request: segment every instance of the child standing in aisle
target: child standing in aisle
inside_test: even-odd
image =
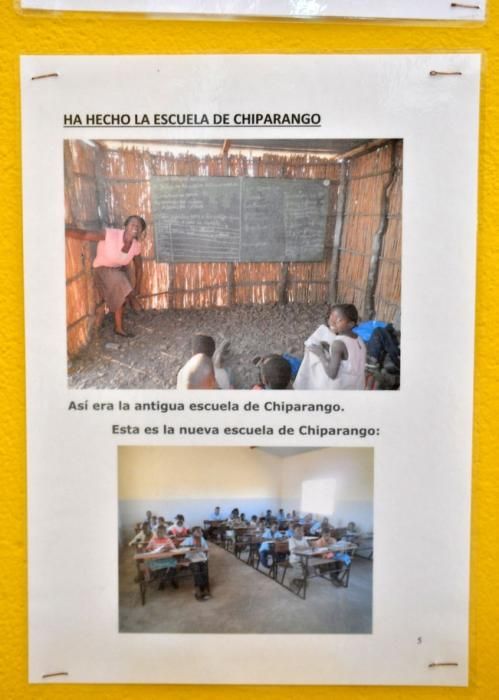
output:
[[[203,601],[207,600],[211,597],[208,570],[208,545],[202,534],[202,528],[196,525],[192,530],[192,534],[184,540],[183,547],[188,547],[192,550],[185,556],[190,562],[190,568],[193,575],[195,588],[195,596],[197,600]]]

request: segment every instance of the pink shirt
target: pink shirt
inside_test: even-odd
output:
[[[141,250],[140,244],[137,240],[133,240],[130,249],[127,253],[122,252],[124,229],[117,229],[107,228],[105,231],[105,239],[98,242],[96,256],[93,262],[93,267],[119,267],[128,265],[134,257],[140,254]]]
[[[154,536],[149,542],[146,548],[148,551],[153,550],[157,547],[162,546],[166,546],[173,549],[175,546],[171,539],[168,537],[158,537]]]
[[[176,536],[182,537],[183,536],[187,536],[188,534],[188,528],[184,527],[179,528],[178,526],[174,525],[169,527],[167,532]]]

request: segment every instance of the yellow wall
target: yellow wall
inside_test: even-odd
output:
[[[379,23],[247,22],[236,24],[225,22],[148,21],[128,16],[105,19],[99,15],[57,14],[47,18],[38,13],[22,16],[13,9],[13,0],[2,0],[0,7],[1,40],[0,45],[1,122],[2,240],[1,254],[3,302],[1,306],[2,348],[0,371],[2,378],[2,507],[0,511],[0,530],[2,534],[1,618],[0,693],[9,700],[34,699],[82,700],[89,698],[116,700],[167,698],[191,700],[254,699],[254,688],[103,686],[27,686],[27,585],[25,544],[26,532],[25,439],[23,321],[21,184],[18,55],[24,53],[239,53],[298,53],[484,50],[485,54],[481,131],[476,350],[474,485],[473,490],[470,661],[470,685],[468,689],[406,688],[273,688],[264,690],[266,700],[290,699],[343,700],[496,700],[499,696],[499,666],[497,662],[499,643],[499,559],[495,545],[499,530],[498,477],[499,432],[496,425],[499,408],[497,381],[499,312],[497,275],[499,204],[499,1],[489,0],[489,21],[481,26],[430,25],[388,25]],[[429,324],[446,320],[432,319],[429,309]]]
[[[355,521],[362,531],[372,531],[373,527],[374,450],[369,448],[355,448],[322,449],[286,458],[283,462],[281,489],[282,505],[285,510],[300,509],[302,482],[310,479],[335,478],[335,498],[334,511],[331,523],[336,527],[344,527],[351,521]]]
[[[120,500],[153,499],[166,492],[171,499],[212,498],[216,499],[231,498],[294,498],[301,493],[302,479],[328,477],[333,473],[342,481],[342,497],[371,499],[373,490],[373,450],[368,448],[341,448],[312,450],[294,455],[279,455],[277,450],[270,454],[264,450],[245,447],[187,447],[127,446],[118,448],[119,479],[118,496]]]
[[[308,478],[327,478],[333,476],[337,480],[342,499],[347,500],[365,499],[367,501],[372,500],[374,475],[373,470],[373,450],[369,448],[339,448],[335,449],[320,449],[285,458],[285,468],[282,474],[282,498],[293,498],[301,492],[301,482]]]
[[[280,459],[261,451],[248,448],[187,447],[136,447],[128,446],[119,448],[119,499],[142,500],[161,498],[161,494],[168,494],[168,499],[213,499],[213,507],[223,498],[279,498],[281,486]]]

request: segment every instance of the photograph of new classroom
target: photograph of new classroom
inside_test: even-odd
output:
[[[354,304],[366,344],[365,388],[399,388],[403,141],[384,138],[364,139],[132,141],[64,140],[68,381],[70,388],[176,389],[177,375],[192,355],[192,340],[196,333],[211,336],[222,353],[229,388],[250,389],[262,381],[257,359],[273,354],[284,355],[293,368],[289,389],[305,352],[304,343],[316,330],[331,333],[325,324],[329,306],[335,304]],[[118,334],[95,277],[96,232],[124,228],[126,219],[134,215],[144,218],[146,229],[140,232],[140,271],[135,310],[124,304],[124,333]],[[386,327],[391,335],[369,345],[370,334],[383,333]],[[125,271],[133,288],[137,280],[133,263]],[[332,388],[324,385],[294,388]]]
[[[370,634],[372,630],[372,598],[374,546],[373,517],[374,449],[364,448],[120,446],[118,452],[119,630],[124,633],[265,633]],[[167,527],[174,522],[174,531],[168,535],[175,547],[158,554],[157,542],[142,536],[152,522],[156,528],[164,520]],[[191,564],[192,540],[183,539],[198,526],[202,528],[203,568],[204,583],[199,584],[197,564]],[[151,559],[167,559],[174,567],[146,571]],[[260,529],[250,526],[253,515],[268,520]],[[329,542],[321,545],[321,530]],[[205,585],[201,596],[198,586]]]

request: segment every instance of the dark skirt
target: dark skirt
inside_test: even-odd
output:
[[[97,288],[111,312],[117,311],[124,303],[127,297],[133,289],[125,269],[121,267],[114,268],[106,267],[96,267],[94,270],[94,277]]]

